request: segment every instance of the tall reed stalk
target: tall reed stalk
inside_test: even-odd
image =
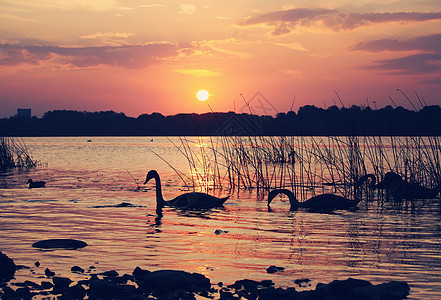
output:
[[[0,171],[4,171],[15,168],[29,168],[37,166],[37,162],[32,159],[25,144],[22,140],[16,138],[4,137],[0,137]]]

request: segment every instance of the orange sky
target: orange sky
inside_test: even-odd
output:
[[[341,107],[336,91],[345,106],[355,105],[377,107],[395,104],[410,108],[410,104],[397,89],[401,89],[419,106],[415,92],[428,104],[441,104],[441,2],[436,0],[406,1],[365,1],[333,0],[269,1],[257,0],[223,1],[199,0],[183,1],[99,0],[0,0],[0,117],[8,117],[15,114],[17,108],[32,108],[33,115],[41,116],[46,111],[60,109],[95,111],[113,110],[135,117],[143,113],[159,112],[165,115],[194,112],[231,111],[241,112],[245,102],[260,92],[264,100],[251,102],[256,114],[264,113],[256,107],[263,104],[271,108],[267,113],[286,112],[304,105],[327,107],[336,104]],[[211,95],[207,102],[198,102],[195,92],[205,88]]]

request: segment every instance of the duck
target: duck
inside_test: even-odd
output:
[[[35,181],[35,182],[31,179],[30,178],[27,182],[27,183],[29,186],[29,188],[41,188],[45,187],[46,182],[44,181]]]
[[[357,206],[361,199],[354,200],[348,199],[342,196],[337,195],[328,193],[318,195],[311,198],[303,202],[299,202],[293,192],[287,189],[276,189],[271,191],[268,195],[268,201],[267,205],[269,211],[271,201],[279,194],[284,194],[289,197],[290,203],[290,211],[295,211],[300,208],[304,208],[310,211],[315,212],[329,212],[335,210],[343,210],[353,208]]]
[[[160,177],[156,170],[152,170],[147,173],[146,179],[144,185],[152,179],[155,179],[156,185],[156,197],[157,211],[159,211],[166,206],[185,209],[208,209],[218,207],[222,207],[229,197],[229,196],[221,198],[216,197],[205,193],[197,192],[184,193],[171,200],[167,201],[163,199]]]

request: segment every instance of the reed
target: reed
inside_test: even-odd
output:
[[[350,197],[374,198],[373,192],[367,188],[361,193],[355,187],[355,182],[364,174],[371,173],[381,180],[388,171],[395,171],[409,181],[431,187],[441,186],[441,137],[383,137],[379,136],[307,137],[296,136],[292,137],[258,136],[219,136],[213,137],[180,138],[180,143],[175,146],[188,162],[189,174],[185,179],[186,185],[196,190],[218,190],[226,189],[233,191],[257,189],[258,194],[274,188],[290,188],[301,200],[320,192],[331,192]],[[187,172],[175,170],[181,176]],[[379,195],[375,195],[375,199],[380,199]]]
[[[15,168],[31,168],[37,166],[38,162],[33,160],[23,140],[22,139],[7,137],[0,137],[0,171],[4,171]]]

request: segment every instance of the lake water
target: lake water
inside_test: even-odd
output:
[[[253,191],[234,192],[222,208],[203,211],[186,211],[170,208],[164,208],[162,219],[155,214],[155,191],[153,183],[142,185],[149,170],[156,169],[161,176],[164,198],[171,199],[185,190],[182,181],[168,164],[183,172],[188,171],[188,162],[171,142],[179,143],[179,138],[147,137],[57,137],[53,138],[24,138],[34,159],[41,161],[44,166],[25,172],[0,173],[0,249],[18,264],[32,267],[17,271],[15,281],[31,280],[37,282],[44,280],[44,270],[47,266],[58,274],[80,280],[88,275],[70,273],[71,266],[77,265],[93,273],[116,270],[121,274],[131,273],[136,266],[151,270],[164,269],[177,269],[204,274],[216,283],[221,281],[228,284],[240,279],[270,279],[280,286],[295,286],[293,280],[307,278],[312,280],[310,289],[320,282],[327,283],[335,279],[357,278],[379,283],[395,280],[407,281],[411,288],[410,299],[435,299],[441,297],[441,218],[438,200],[429,201],[415,209],[397,209],[387,204],[381,207],[374,202],[361,201],[357,211],[340,211],[333,214],[320,214],[301,211],[290,213],[287,199],[275,199],[272,212],[268,212],[265,200]],[[86,241],[89,246],[78,250],[44,251],[30,247],[34,242],[50,238],[71,238]],[[28,189],[25,184],[28,178],[48,181],[45,189]],[[265,269],[272,265],[286,268],[283,272],[268,274]],[[122,202],[130,202],[135,207],[110,207]],[[215,191],[218,195],[229,195],[228,190]],[[40,261],[41,267],[33,266],[36,261]],[[218,229],[224,232],[215,234]]]

